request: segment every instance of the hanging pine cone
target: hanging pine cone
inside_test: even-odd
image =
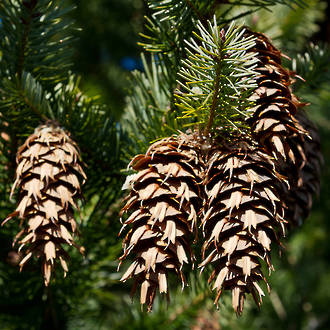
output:
[[[166,293],[169,298],[167,280],[169,271],[177,273],[184,286],[185,280],[181,270],[184,263],[188,263],[188,257],[193,258],[191,254],[191,236],[196,233],[196,225],[197,215],[201,206],[200,192],[199,188],[201,168],[197,145],[194,144],[192,136],[182,134],[177,137],[167,138],[153,144],[144,155],[138,155],[131,162],[131,167],[139,172],[130,178],[132,188],[122,212],[130,215],[124,223],[122,230],[127,226],[131,228],[123,241],[124,253],[120,260],[126,259],[129,254],[134,254],[134,261],[122,277],[122,282],[133,277],[135,282],[133,287],[132,294],[136,291],[137,286],[141,285],[140,301],[142,305],[147,304],[148,311],[152,310],[152,305],[157,289],[161,293]]]
[[[264,260],[271,271],[273,267],[270,258],[271,242],[279,242],[279,238],[284,235],[284,206],[279,197],[283,185],[282,179],[274,170],[274,160],[263,150],[246,142],[241,141],[234,146],[224,148],[216,148],[211,153],[207,165],[207,170],[204,181],[207,199],[205,204],[204,215],[202,222],[205,241],[203,248],[203,260],[200,266],[202,270],[210,263],[214,269],[209,279],[209,283],[213,283],[212,289],[218,291],[215,301],[216,305],[223,290],[232,290],[232,307],[239,315],[242,311],[246,293],[251,293],[258,306],[261,304],[261,299],[264,294],[258,283],[262,280],[266,281],[261,271],[261,261]]]
[[[256,43],[255,47],[251,48],[250,52],[255,52],[258,60],[257,66],[254,70],[259,73],[257,80],[258,87],[254,92],[250,99],[256,102],[256,106],[250,110],[253,115],[247,120],[251,127],[254,138],[277,158],[283,159],[285,161],[287,158],[294,163],[300,155],[294,153],[287,141],[288,137],[299,134],[303,136],[307,134],[295,118],[297,107],[300,103],[291,91],[290,86],[292,82],[292,78],[291,73],[283,68],[281,62],[281,52],[274,47],[266,36],[260,33],[252,32],[248,30],[247,35],[256,37]]]
[[[292,150],[296,149],[296,154],[300,153],[299,162],[297,165],[298,169],[289,165],[282,171],[287,173],[289,181],[288,200],[288,208],[286,214],[286,218],[291,228],[301,225],[305,218],[307,218],[312,207],[313,197],[314,195],[319,193],[320,186],[321,166],[323,159],[320,148],[320,139],[317,128],[315,126],[307,117],[304,111],[300,109],[297,114],[296,117],[300,125],[309,133],[309,138],[304,138],[299,134],[295,134],[287,140]]]
[[[294,80],[295,74],[284,69],[281,63],[281,52],[272,45],[268,38],[262,34],[249,31],[247,33],[256,37],[256,46],[250,50],[256,52],[259,60],[256,70],[260,75],[257,80],[258,87],[251,98],[257,105],[252,109],[253,115],[248,121],[251,126],[254,138],[260,143],[279,160],[277,170],[288,177],[289,187],[285,196],[288,207],[285,216],[289,226],[293,227],[302,223],[303,219],[307,217],[312,206],[313,195],[319,190],[320,180],[320,165],[322,161],[319,138],[317,130],[307,118],[302,108],[305,104],[301,103],[292,92],[290,86]]]
[[[16,180],[12,188],[11,196],[15,189],[19,188],[18,206],[15,211],[6,218],[3,224],[16,216],[20,218],[22,229],[16,236],[14,242],[20,238],[20,248],[27,246],[24,257],[20,263],[21,270],[24,265],[33,255],[41,259],[45,285],[49,285],[51,274],[55,266],[55,261],[59,260],[65,275],[68,270],[66,261],[69,257],[62,244],[71,244],[82,251],[84,250],[74,243],[74,236],[78,232],[73,210],[78,208],[76,202],[81,196],[79,178],[87,179],[83,170],[82,170],[77,146],[63,130],[54,123],[50,123],[39,126],[18,150],[17,159]]]

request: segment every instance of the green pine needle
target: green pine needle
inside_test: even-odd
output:
[[[329,71],[330,67],[330,48],[326,45],[318,45],[311,43],[304,54],[297,54],[296,58],[292,59],[292,69],[300,76],[306,81],[308,81],[308,88],[318,88],[321,84],[329,81],[330,75]],[[296,91],[305,85],[300,82],[294,86]]]
[[[179,75],[180,79],[178,82],[180,89],[176,91],[177,99],[177,106],[182,109],[182,119],[189,119],[193,126],[197,122],[206,135],[218,128],[231,131],[246,127],[244,118],[249,116],[249,110],[251,103],[248,98],[256,87],[255,79],[258,74],[253,70],[257,60],[252,52],[248,52],[255,44],[253,37],[244,37],[244,28],[236,27],[233,22],[226,31],[219,28],[214,17],[214,23],[208,22],[209,31],[199,21],[198,28],[198,33],[194,33],[195,38],[187,42],[188,59],[184,60]]]

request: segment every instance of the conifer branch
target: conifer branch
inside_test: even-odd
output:
[[[297,83],[302,78],[308,82],[308,88],[317,88],[323,83],[329,81],[330,75],[330,51],[329,46],[325,45],[317,45],[311,43],[304,54],[298,54],[292,61],[292,68],[297,74]],[[306,85],[300,83],[295,85],[295,89],[296,91],[305,86]]]
[[[244,126],[244,117],[248,116],[248,110],[252,104],[247,100],[252,91],[256,87],[255,80],[256,74],[253,70],[256,60],[251,52],[247,52],[254,44],[253,38],[244,36],[244,30],[237,28],[232,24],[226,32],[223,28],[221,32],[214,19],[213,25],[208,21],[209,31],[206,30],[202,23],[198,24],[199,33],[195,33],[195,39],[186,42],[188,46],[186,50],[188,54],[188,59],[183,61],[179,75],[180,79],[178,83],[181,89],[176,91],[177,105],[182,111],[182,119],[188,120],[187,125],[199,124],[206,134],[216,127],[232,130]]]
[[[288,5],[286,6],[292,7],[292,5],[302,6],[306,6],[306,2],[302,0],[248,0],[244,1],[238,0],[229,0],[230,5],[249,6],[257,7],[255,6],[262,7],[273,6],[277,4]]]
[[[31,74],[23,72],[23,77],[20,88],[18,91],[22,99],[31,110],[38,116],[43,120],[46,121],[49,119],[47,115],[49,115],[51,119],[56,120],[53,112],[46,97],[46,93],[43,89],[40,83],[33,78]]]
[[[23,71],[21,79],[16,79],[15,81],[7,80],[3,82],[4,87],[2,106],[3,108],[14,107],[13,115],[12,119],[16,117],[17,118],[25,112],[25,113],[30,111],[36,115],[40,119],[45,121],[50,118],[55,120],[55,118],[50,105],[46,97],[46,93],[40,83],[29,73]],[[11,116],[10,111],[7,112],[8,120]]]
[[[155,56],[151,57],[149,65],[146,58],[143,53],[141,56],[144,67],[144,72],[134,72],[131,79],[132,92],[127,99],[127,104],[125,113],[122,119],[122,123],[125,124],[127,135],[134,137],[132,143],[139,152],[144,152],[148,146],[149,142],[159,138],[167,136],[175,132],[176,124],[170,111],[171,93],[173,82],[170,69],[165,56],[159,55],[156,62]]]
[[[0,65],[0,70],[7,74],[12,75],[18,74],[19,79],[22,75],[23,71],[29,72],[41,82],[46,89],[53,87],[59,82],[64,80],[67,74],[68,69],[71,65],[71,60],[72,50],[70,47],[74,37],[67,35],[73,22],[63,17],[72,7],[63,8],[64,1],[32,0],[20,2],[7,0],[3,0],[0,4],[0,18],[2,21],[2,27],[0,30],[0,47],[3,53]]]
[[[21,43],[20,51],[18,59],[17,68],[17,74],[19,78],[21,78],[24,65],[25,53],[26,46],[28,41],[28,37],[30,28],[31,19],[30,19],[24,23],[24,31]]]
[[[34,11],[33,11],[37,3],[37,0],[34,0],[30,1],[24,1],[22,5],[26,8],[28,15],[27,19],[22,16],[21,17],[21,21],[23,25],[23,33],[21,42],[19,56],[18,55],[17,71],[18,77],[21,78],[23,72],[25,59],[25,55],[26,49],[28,42],[30,33],[31,25],[34,15],[35,17]]]
[[[194,5],[190,0],[185,0],[185,1],[187,4],[192,10],[196,15],[201,22],[206,23],[205,17],[200,14],[200,13]]]

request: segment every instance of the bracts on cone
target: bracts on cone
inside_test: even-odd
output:
[[[74,209],[78,209],[77,201],[81,196],[81,184],[86,178],[79,159],[79,151],[77,146],[67,133],[54,122],[50,122],[45,125],[40,125],[18,150],[17,159],[16,180],[12,188],[11,196],[17,187],[19,191],[17,209],[5,219],[3,224],[16,217],[20,218],[22,230],[16,235],[14,242],[19,241],[20,250],[25,246],[24,256],[20,263],[21,269],[28,260],[33,256],[41,259],[42,269],[45,285],[49,284],[52,272],[55,267],[56,261],[60,262],[65,274],[68,270],[67,261],[70,257],[62,246],[67,244],[74,246],[82,252],[82,248],[75,243],[74,238],[77,233],[77,226],[74,216]]]
[[[304,221],[308,216],[312,207],[314,195],[318,195],[320,189],[321,167],[323,160],[321,150],[319,133],[316,127],[308,118],[306,113],[302,110],[297,113],[296,117],[299,123],[308,133],[309,137],[303,137],[299,134],[292,135],[288,140],[288,142],[292,149],[297,150],[296,154],[300,153],[299,162],[294,166],[288,164],[284,169],[288,177],[289,185],[290,188],[287,193],[288,205],[286,216],[290,228],[296,227],[302,225]]]
[[[311,208],[314,194],[319,191],[320,171],[322,160],[320,149],[320,141],[317,129],[308,118],[303,108],[306,104],[300,102],[291,89],[296,77],[295,73],[287,70],[282,66],[282,53],[276,49],[265,35],[247,30],[246,34],[256,36],[256,45],[250,51],[255,52],[258,60],[256,70],[259,74],[257,81],[258,87],[253,93],[250,99],[255,102],[255,107],[249,110],[253,115],[247,120],[251,127],[252,137],[278,160],[276,167],[277,171],[287,177],[289,184],[286,192],[287,208],[285,217],[290,228],[300,225],[308,215]]]
[[[130,228],[124,240],[124,254],[119,260],[123,261],[130,254],[134,254],[134,260],[122,277],[122,282],[132,277],[135,282],[132,294],[140,284],[141,288],[140,301],[142,305],[146,304],[149,311],[151,310],[156,291],[168,294],[168,273],[177,273],[184,287],[185,281],[182,271],[182,266],[193,258],[191,251],[192,239],[196,235],[197,213],[201,210],[200,186],[202,166],[197,143],[193,144],[189,135],[183,135],[164,139],[153,144],[144,155],[137,155],[129,165],[139,173],[129,178],[131,186],[131,192],[121,213],[128,213],[129,217],[124,222],[123,229]]]
[[[279,197],[287,181],[275,171],[275,158],[249,140],[237,140],[229,147],[222,141],[202,143],[196,134],[182,134],[154,143],[145,154],[136,156],[130,164],[138,173],[128,177],[127,185],[132,187],[122,212],[129,215],[123,226],[130,228],[124,240],[124,251],[121,262],[133,253],[134,260],[123,276],[122,281],[134,278],[133,293],[141,285],[140,303],[147,305],[150,311],[157,291],[168,294],[168,286],[167,282],[169,271],[177,273],[184,284],[181,268],[191,254],[191,237],[196,233],[196,221],[202,217],[201,225],[203,230],[204,242],[201,270],[210,265],[214,269],[209,280],[217,291],[216,304],[223,290],[232,290],[233,306],[237,314],[242,312],[245,294],[251,293],[259,306],[263,292],[258,283],[266,280],[261,270],[261,262],[265,261],[269,269],[272,269],[270,254],[272,242],[278,244],[285,231],[284,204]]]
[[[239,141],[230,146],[217,148],[210,151],[204,180],[206,195],[202,225],[205,242],[203,248],[203,260],[200,266],[202,270],[210,264],[214,270],[209,278],[209,282],[217,293],[215,304],[217,304],[223,290],[231,290],[233,308],[239,315],[242,311],[246,292],[251,294],[259,307],[264,293],[258,283],[263,280],[267,283],[261,269],[261,262],[266,261],[269,271],[273,269],[270,255],[272,242],[279,244],[279,238],[283,236],[285,231],[284,204],[279,198],[284,182],[282,177],[275,170],[274,158],[261,149],[247,141]]]
[[[294,134],[298,135],[305,136],[306,132],[295,117],[299,107],[302,105],[292,92],[290,86],[292,83],[291,73],[282,66],[281,61],[282,53],[273,46],[268,38],[262,34],[247,30],[247,35],[252,35],[256,37],[256,45],[250,51],[255,53],[258,60],[255,70],[259,75],[257,77],[257,87],[250,98],[250,100],[255,102],[255,107],[250,109],[251,115],[248,121],[251,127],[252,135],[257,142],[264,146],[267,151],[273,154],[275,158],[286,160],[296,163],[300,156],[300,154],[295,153],[288,142],[288,138]]]

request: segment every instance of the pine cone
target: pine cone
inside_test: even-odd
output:
[[[320,180],[320,167],[322,160],[319,137],[316,129],[301,109],[305,104],[301,103],[292,92],[290,86],[294,81],[295,73],[287,71],[282,67],[281,60],[282,55],[263,34],[248,31],[247,33],[256,37],[256,46],[250,50],[256,52],[259,61],[255,70],[261,74],[257,80],[258,87],[251,98],[257,105],[252,109],[253,115],[248,121],[251,127],[254,138],[278,159],[277,170],[282,174],[288,176],[289,186],[285,195],[287,207],[285,217],[290,227],[294,227],[302,223],[303,219],[307,217],[312,206],[313,194],[319,190]]]
[[[130,178],[132,188],[122,212],[130,214],[123,226],[122,230],[127,226],[132,227],[124,239],[124,253],[120,260],[125,260],[130,253],[135,255],[134,261],[120,280],[125,281],[130,278],[134,278],[135,282],[132,292],[134,294],[138,285],[141,285],[140,301],[142,305],[147,304],[148,311],[152,310],[152,305],[157,289],[169,297],[167,280],[169,271],[176,272],[181,279],[183,285],[185,285],[185,280],[181,270],[184,263],[188,263],[188,257],[193,258],[191,254],[191,234],[196,234],[196,219],[201,206],[199,186],[202,167],[198,152],[198,147],[192,136],[182,134],[177,137],[167,138],[153,144],[144,155],[138,155],[131,162],[131,167],[139,172]]]
[[[320,148],[320,139],[317,128],[315,126],[307,117],[304,111],[301,110],[297,113],[296,117],[300,124],[308,133],[310,137],[308,138],[304,138],[299,134],[295,134],[287,140],[292,149],[296,148],[296,154],[300,153],[300,161],[297,165],[297,167],[290,166],[290,163],[282,172],[288,174],[289,182],[289,189],[287,193],[288,197],[288,208],[285,216],[291,228],[301,225],[306,217],[307,218],[312,207],[313,198],[314,194],[318,194],[320,189],[321,166],[323,162],[323,159]]]
[[[203,270],[208,264],[212,264],[214,269],[209,279],[209,283],[213,283],[213,289],[218,290],[214,304],[218,303],[222,290],[232,290],[232,306],[239,315],[243,309],[245,293],[251,293],[259,307],[261,303],[261,298],[264,294],[258,283],[261,279],[267,283],[261,269],[261,260],[265,261],[270,271],[273,267],[270,258],[271,242],[279,242],[279,238],[284,235],[284,207],[279,197],[282,186],[282,178],[275,172],[273,159],[261,149],[246,142],[239,142],[235,146],[224,148],[218,148],[212,151],[208,161],[205,182],[207,200],[205,204],[204,215],[202,222],[205,241],[203,248],[203,260],[200,266]],[[204,254],[208,251],[208,255]]]
[[[66,261],[69,258],[67,252],[63,249],[62,244],[73,245],[81,251],[84,251],[74,243],[74,237],[77,231],[73,210],[77,209],[76,200],[81,197],[79,177],[86,178],[85,174],[81,167],[77,146],[63,130],[53,123],[49,123],[38,127],[19,149],[17,155],[16,180],[12,188],[11,196],[15,189],[19,188],[18,206],[15,211],[6,218],[2,224],[17,216],[22,220],[20,225],[24,227],[15,237],[14,243],[22,236],[19,242],[21,247],[27,246],[24,257],[20,263],[21,270],[24,265],[33,255],[41,259],[45,285],[49,285],[51,274],[55,266],[55,261],[59,259],[65,275],[68,270]]]
[[[300,155],[294,153],[287,141],[288,137],[299,134],[303,136],[307,134],[295,118],[297,107],[302,105],[291,91],[290,86],[293,80],[292,73],[283,68],[281,62],[281,52],[274,47],[266,36],[260,33],[247,31],[248,36],[252,35],[257,38],[255,47],[251,48],[250,52],[255,52],[258,59],[257,66],[254,70],[260,74],[257,80],[258,87],[254,92],[250,99],[256,102],[256,106],[251,109],[253,115],[247,120],[251,127],[254,138],[277,158],[285,160],[289,158],[294,164]]]

